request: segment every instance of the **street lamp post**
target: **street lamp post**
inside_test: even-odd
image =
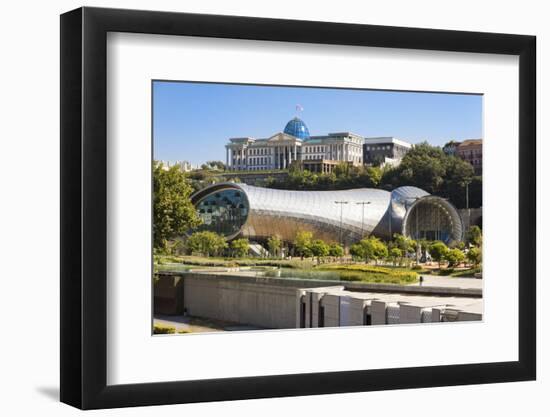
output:
[[[466,182],[466,209],[469,210],[469,183],[471,182]]]
[[[342,239],[342,232],[343,214],[343,206],[344,204],[348,204],[348,201],[335,201],[335,204],[339,204],[340,206],[340,243],[343,247],[344,245]]]
[[[361,238],[363,238],[364,230],[364,215],[365,205],[371,204],[370,200],[365,202],[358,202],[355,204],[362,205],[362,215],[361,232]]]
[[[468,228],[470,225],[470,218],[469,199],[469,185],[471,181],[465,181],[466,201],[466,210],[468,217]]]

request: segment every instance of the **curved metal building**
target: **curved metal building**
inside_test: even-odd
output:
[[[196,192],[191,198],[204,223],[197,229],[214,231],[223,235],[229,240],[242,236],[258,242],[276,234],[286,241],[293,241],[298,230],[311,231],[315,237],[330,242],[342,242],[349,245],[371,234],[386,240],[396,233],[404,234],[415,239],[423,238],[447,242],[463,239],[463,224],[457,209],[445,199],[431,195],[416,187],[399,187],[392,192],[367,188],[331,191],[300,191],[272,189],[233,183],[219,183]]]

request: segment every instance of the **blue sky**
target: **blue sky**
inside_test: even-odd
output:
[[[248,137],[265,138],[283,130],[288,120],[297,115],[304,120],[312,135],[322,135],[332,132],[348,131],[365,136],[392,136],[415,143],[425,140],[432,144],[442,145],[451,139],[459,140],[482,137],[482,96],[476,95],[401,92],[293,87],[276,87],[264,86],[155,81],[153,86],[154,160],[186,160],[194,164],[200,164],[208,160],[225,160],[225,145],[230,137]],[[303,111],[296,113],[296,104],[303,106]]]

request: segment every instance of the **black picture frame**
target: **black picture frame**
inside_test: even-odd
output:
[[[84,7],[61,15],[61,206],[61,401],[79,408],[88,409],[276,397],[533,380],[536,376],[536,118],[536,38],[532,36],[287,20]],[[106,41],[108,32],[120,32],[328,44],[517,55],[519,59],[519,304],[519,361],[470,364],[234,378],[107,386],[106,381],[107,370],[106,309],[107,178]]]

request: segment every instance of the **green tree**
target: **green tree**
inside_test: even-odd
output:
[[[306,231],[298,231],[295,238],[294,243],[295,250],[296,254],[302,258],[307,257],[311,257],[312,253],[310,247],[312,242],[313,236],[312,232]]]
[[[457,248],[456,248],[448,250],[445,254],[445,258],[448,262],[448,267],[452,267],[460,265],[460,263],[464,262],[465,258],[464,252]]]
[[[344,257],[344,250],[342,246],[336,243],[333,243],[329,245],[329,256],[336,258],[341,258],[343,255]]]
[[[466,256],[468,260],[472,265],[477,266],[481,264],[482,260],[482,253],[481,249],[477,247],[472,247],[474,248],[469,249]]]
[[[465,243],[462,241],[453,241],[447,246],[452,249],[458,249],[462,251],[464,251],[466,246],[465,247]]]
[[[209,231],[194,232],[187,240],[187,246],[192,253],[197,252],[206,256],[210,256],[219,255],[223,249],[227,248],[227,243],[224,237],[213,232]]]
[[[351,254],[353,258],[364,259],[364,251],[363,247],[360,243],[356,243],[350,246],[350,254]]]
[[[388,248],[386,244],[384,242],[377,238],[372,237],[370,240],[371,240],[374,249],[373,250],[375,262],[381,259],[384,259],[388,257]]]
[[[432,194],[436,194],[441,188],[444,181],[445,171],[445,166],[444,161],[447,156],[439,147],[434,147],[425,142],[415,146],[404,156],[399,166],[392,170],[386,172],[386,181],[391,178],[392,188],[403,185],[413,185],[424,189]]]
[[[269,238],[267,242],[269,250],[271,256],[276,257],[280,256],[282,245],[282,241],[280,237],[276,235],[274,235]]]
[[[394,234],[393,246],[399,249],[401,253],[400,258],[400,263],[402,263],[404,257],[415,252],[417,244],[416,241],[406,236],[399,234]]]
[[[430,244],[430,242],[426,239],[424,238],[420,238],[422,239],[417,240],[417,244],[419,248],[419,253],[420,257],[426,257],[426,253]]]
[[[189,198],[193,190],[183,172],[176,166],[168,168],[164,167],[161,163],[155,163],[153,171],[153,246],[158,251],[165,251],[168,245],[168,241],[183,235],[189,230],[200,225],[201,220]]]
[[[394,248],[389,249],[388,254],[388,259],[393,263],[391,264],[395,265],[399,259],[401,259],[402,255],[402,251],[397,247],[392,247]]]
[[[351,246],[350,251],[351,255],[356,257],[361,258],[367,263],[373,260],[377,261],[378,259],[382,259],[387,258],[388,254],[388,249],[384,242],[379,239],[375,237],[369,237],[363,239],[359,242]]]
[[[425,142],[417,145],[404,156],[399,166],[383,170],[381,182],[381,187],[389,190],[406,185],[412,185],[423,189],[432,194],[448,198],[459,208],[465,207],[466,196],[465,187],[466,182],[472,185],[475,180],[473,167],[468,163],[453,155],[448,155],[439,147],[430,145]],[[469,189],[470,207],[481,202],[481,188],[476,185]]]
[[[290,167],[288,176],[276,179],[271,177],[266,180],[264,186],[271,188],[305,190],[322,190],[343,189],[367,187],[371,188],[378,186],[382,177],[382,172],[380,168],[374,167],[354,166],[347,163],[340,163],[335,167],[333,172],[329,173],[317,173],[304,169],[299,168],[299,166],[294,164]]]
[[[240,258],[244,257],[248,254],[249,250],[249,240],[246,238],[242,238],[240,239],[236,239],[231,242],[230,246],[234,257],[236,257]]]
[[[476,225],[469,227],[468,231],[466,235],[466,239],[467,243],[471,245],[476,247],[480,247],[482,243],[482,233],[480,228]]]
[[[321,259],[321,258],[325,257],[329,255],[329,248],[328,244],[323,241],[324,240],[316,239],[311,242],[309,249],[310,249],[313,256],[317,257],[317,262],[320,263]]]
[[[437,241],[433,243],[428,247],[428,251],[432,258],[434,260],[439,263],[438,264],[439,268],[441,268],[441,262],[445,259],[446,255],[449,250],[446,245],[442,242],[441,241]]]

